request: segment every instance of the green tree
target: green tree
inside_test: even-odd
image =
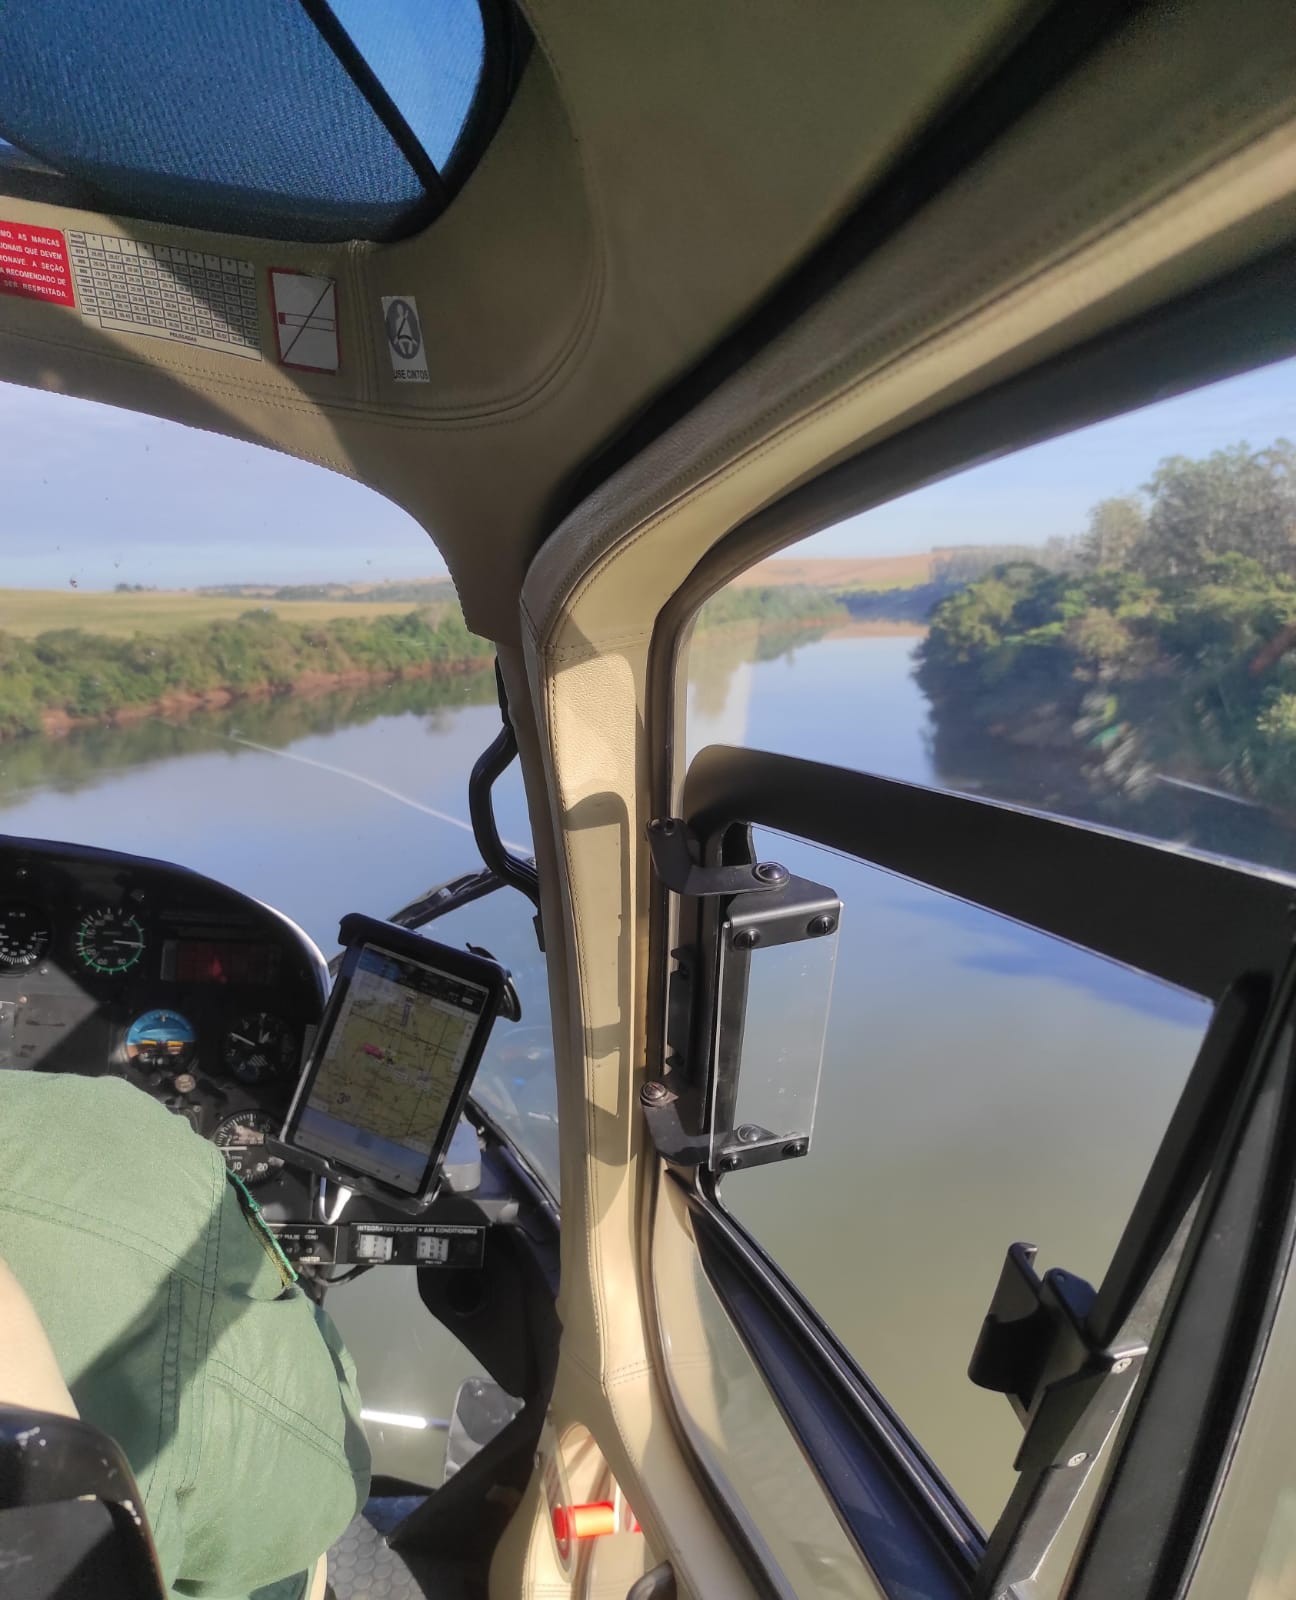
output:
[[[1146,535],[1146,517],[1142,503],[1135,495],[1103,499],[1092,508],[1087,529],[1078,542],[1077,553],[1082,570],[1093,571],[1110,568],[1123,568],[1130,565]]]
[[[1269,576],[1296,573],[1296,446],[1281,438],[1266,449],[1254,452],[1243,442],[1197,460],[1176,456],[1162,460],[1145,489],[1151,497],[1145,536],[1139,547],[1139,564],[1151,577],[1195,578],[1218,558],[1235,553],[1254,559]]]

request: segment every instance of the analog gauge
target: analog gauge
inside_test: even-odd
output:
[[[50,922],[43,913],[31,905],[15,902],[0,904],[0,970],[23,971],[35,965],[46,954],[51,942]]]
[[[192,1024],[178,1012],[160,1009],[145,1012],[131,1024],[126,1034],[125,1051],[128,1062],[146,1070],[167,1068],[179,1074],[188,1072],[193,1063],[196,1051],[196,1033]]]
[[[87,913],[78,924],[75,939],[76,953],[81,962],[94,973],[116,975],[129,971],[139,963],[145,949],[145,936],[139,919],[128,911],[111,907],[105,907]]]
[[[277,1120],[268,1113],[256,1110],[245,1110],[226,1117],[217,1126],[213,1137],[223,1156],[229,1170],[249,1187],[260,1185],[278,1176],[284,1165],[282,1158],[271,1155],[265,1149],[265,1138],[274,1136],[278,1125]]]
[[[256,1084],[290,1071],[294,1064],[295,1053],[292,1033],[285,1023],[271,1013],[255,1012],[234,1018],[224,1038],[222,1053],[225,1068],[244,1084]]]

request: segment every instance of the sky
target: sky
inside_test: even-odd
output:
[[[237,582],[363,582],[442,575],[446,569],[432,542],[412,518],[383,497],[325,469],[212,434],[65,396],[0,384],[0,481],[3,485],[0,586],[108,588],[121,581],[170,588]],[[1242,440],[1257,449],[1280,437],[1296,438],[1296,366],[1294,359],[1134,412],[969,471],[844,522],[795,547],[797,556],[847,557],[911,553],[946,544],[1038,542],[1083,531],[1090,506],[1104,497],[1136,491],[1167,454],[1199,455]]]
[[[797,547],[797,555],[842,556],[911,553],[941,545],[975,543],[1041,543],[1053,535],[1068,536],[1084,531],[1089,509],[1101,499],[1136,492],[1164,457],[1177,454],[1195,458],[1240,441],[1258,450],[1282,436],[1296,441],[1296,360],[1287,360],[1103,422],[971,470],[843,522]]]

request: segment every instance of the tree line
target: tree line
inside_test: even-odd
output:
[[[1086,531],[1074,544],[1074,565],[1081,571],[1129,570],[1155,580],[1203,578],[1220,559],[1235,555],[1249,559],[1270,577],[1296,577],[1296,444],[1282,438],[1254,452],[1243,442],[1198,459],[1176,456],[1163,459],[1140,494],[1106,499],[1093,506]]]
[[[29,640],[0,632],[0,737],[40,731],[55,716],[90,722],[183,697],[223,692],[235,695],[287,692],[303,680],[396,677],[456,668],[491,658],[493,645],[469,631],[457,607],[441,607],[370,619],[340,617],[324,623],[297,623],[264,609],[249,611],[235,620],[212,622],[163,636],[108,637],[78,629],[50,630]]]
[[[0,632],[0,738],[41,731],[53,721],[94,722],[199,695],[284,694],[300,683],[412,677],[489,662],[495,646],[469,630],[457,605],[443,603],[405,613],[369,619],[340,616],[325,622],[299,622],[261,606],[231,621],[210,622],[162,636],[109,637],[79,629],[49,630],[30,640]],[[846,616],[831,594],[810,588],[773,586],[725,590],[702,608],[701,628],[737,623],[804,628]]]
[[[1162,772],[1199,777],[1288,808],[1296,792],[1296,447],[1282,439],[1258,451],[1242,443],[1197,459],[1177,455],[1161,461],[1140,495],[1106,499],[1095,505],[1062,566],[1049,570],[1033,559],[1005,562],[937,605],[919,657],[918,676],[940,714],[954,714],[1009,742],[1079,754],[1094,781],[1136,790]]]

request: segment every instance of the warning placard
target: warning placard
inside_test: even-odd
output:
[[[382,297],[384,325],[394,376],[397,382],[429,382],[430,378],[422,329],[414,296],[406,295],[397,297]]]
[[[0,220],[0,293],[39,300],[70,307],[75,305],[69,261],[65,239],[59,230],[22,223]]]
[[[336,280],[289,269],[271,268],[270,273],[272,303],[280,364],[286,367],[309,371],[337,373],[340,367]]]

